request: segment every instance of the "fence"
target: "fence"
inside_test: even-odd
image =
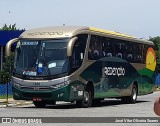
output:
[[[7,84],[0,84],[0,96],[2,96],[7,95]],[[13,95],[12,94],[12,84],[10,82],[8,85],[8,95]]]

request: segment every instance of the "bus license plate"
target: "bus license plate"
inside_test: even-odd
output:
[[[34,98],[31,100],[36,101],[42,101],[42,98]]]

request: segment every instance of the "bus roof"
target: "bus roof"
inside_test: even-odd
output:
[[[114,37],[118,37],[118,38],[127,40],[139,42],[153,44],[153,42],[143,39],[139,39],[133,36],[117,32],[106,30],[104,30],[92,27],[73,26],[53,26],[55,27],[50,27],[40,28],[28,30],[24,32],[20,35],[20,38],[37,39],[55,38],[66,38],[71,37],[79,33],[87,32],[92,31],[92,32],[106,34],[106,35],[114,38]]]
[[[98,29],[99,28],[90,27],[90,30],[93,31],[104,33],[114,35],[123,37],[132,38],[132,39],[135,38],[137,38],[130,35],[124,34],[118,32],[106,30]]]
[[[92,27],[90,27],[90,31],[98,32],[101,33],[106,34],[114,38],[115,37],[116,37],[127,40],[130,41],[128,40],[137,42],[146,43],[153,44],[153,42],[145,39],[140,39],[130,35],[125,34],[118,32],[106,30],[96,28]]]
[[[88,30],[89,33],[89,28],[87,27],[71,26],[56,26],[54,27],[50,27],[40,28],[28,30],[21,34],[20,38],[30,38],[37,39],[35,38],[39,39],[42,38],[40,39],[45,38],[43,39],[48,38],[62,38],[71,37],[75,35],[75,34],[81,32],[79,31],[84,31]]]

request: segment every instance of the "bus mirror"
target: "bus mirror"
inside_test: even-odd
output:
[[[67,56],[71,56],[72,54],[73,47],[75,42],[78,38],[79,37],[73,37],[69,42],[67,46]]]
[[[11,45],[19,40],[17,39],[19,38],[17,38],[10,40],[6,45],[5,51],[5,55],[6,57],[10,56],[11,49]]]

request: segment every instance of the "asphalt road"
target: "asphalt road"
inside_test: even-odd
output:
[[[52,105],[45,107],[47,108],[35,108],[33,104],[25,106],[15,106],[4,108],[0,108],[0,117],[49,117],[112,117],[116,118],[121,117],[125,118],[130,117],[134,118],[141,117],[157,117],[153,111],[153,107],[154,101],[156,97],[160,96],[160,92],[153,92],[155,93],[143,96],[138,96],[137,103],[135,104],[123,104],[120,100],[112,99],[106,99],[100,104],[94,107],[84,108],[78,108],[74,103],[70,104],[72,103],[57,102],[57,105],[51,106]],[[76,125],[77,126],[84,125],[88,126],[89,125],[96,125],[96,126],[100,125],[104,125],[121,126],[125,125],[126,126],[132,126],[130,125],[137,126],[147,126],[145,125],[151,126],[149,125],[156,126],[160,126],[160,123],[151,123],[153,124],[145,123],[103,123],[99,124],[94,122],[96,122],[96,118],[91,118],[92,120],[94,123],[68,123],[54,123],[55,126],[56,125],[61,126],[65,124],[65,125],[72,126]],[[49,123],[46,125],[53,125],[53,124]],[[90,118],[86,118],[86,120],[85,121],[90,119]],[[64,118],[59,118],[63,120],[64,122]],[[99,121],[98,118],[97,119],[97,122]]]

